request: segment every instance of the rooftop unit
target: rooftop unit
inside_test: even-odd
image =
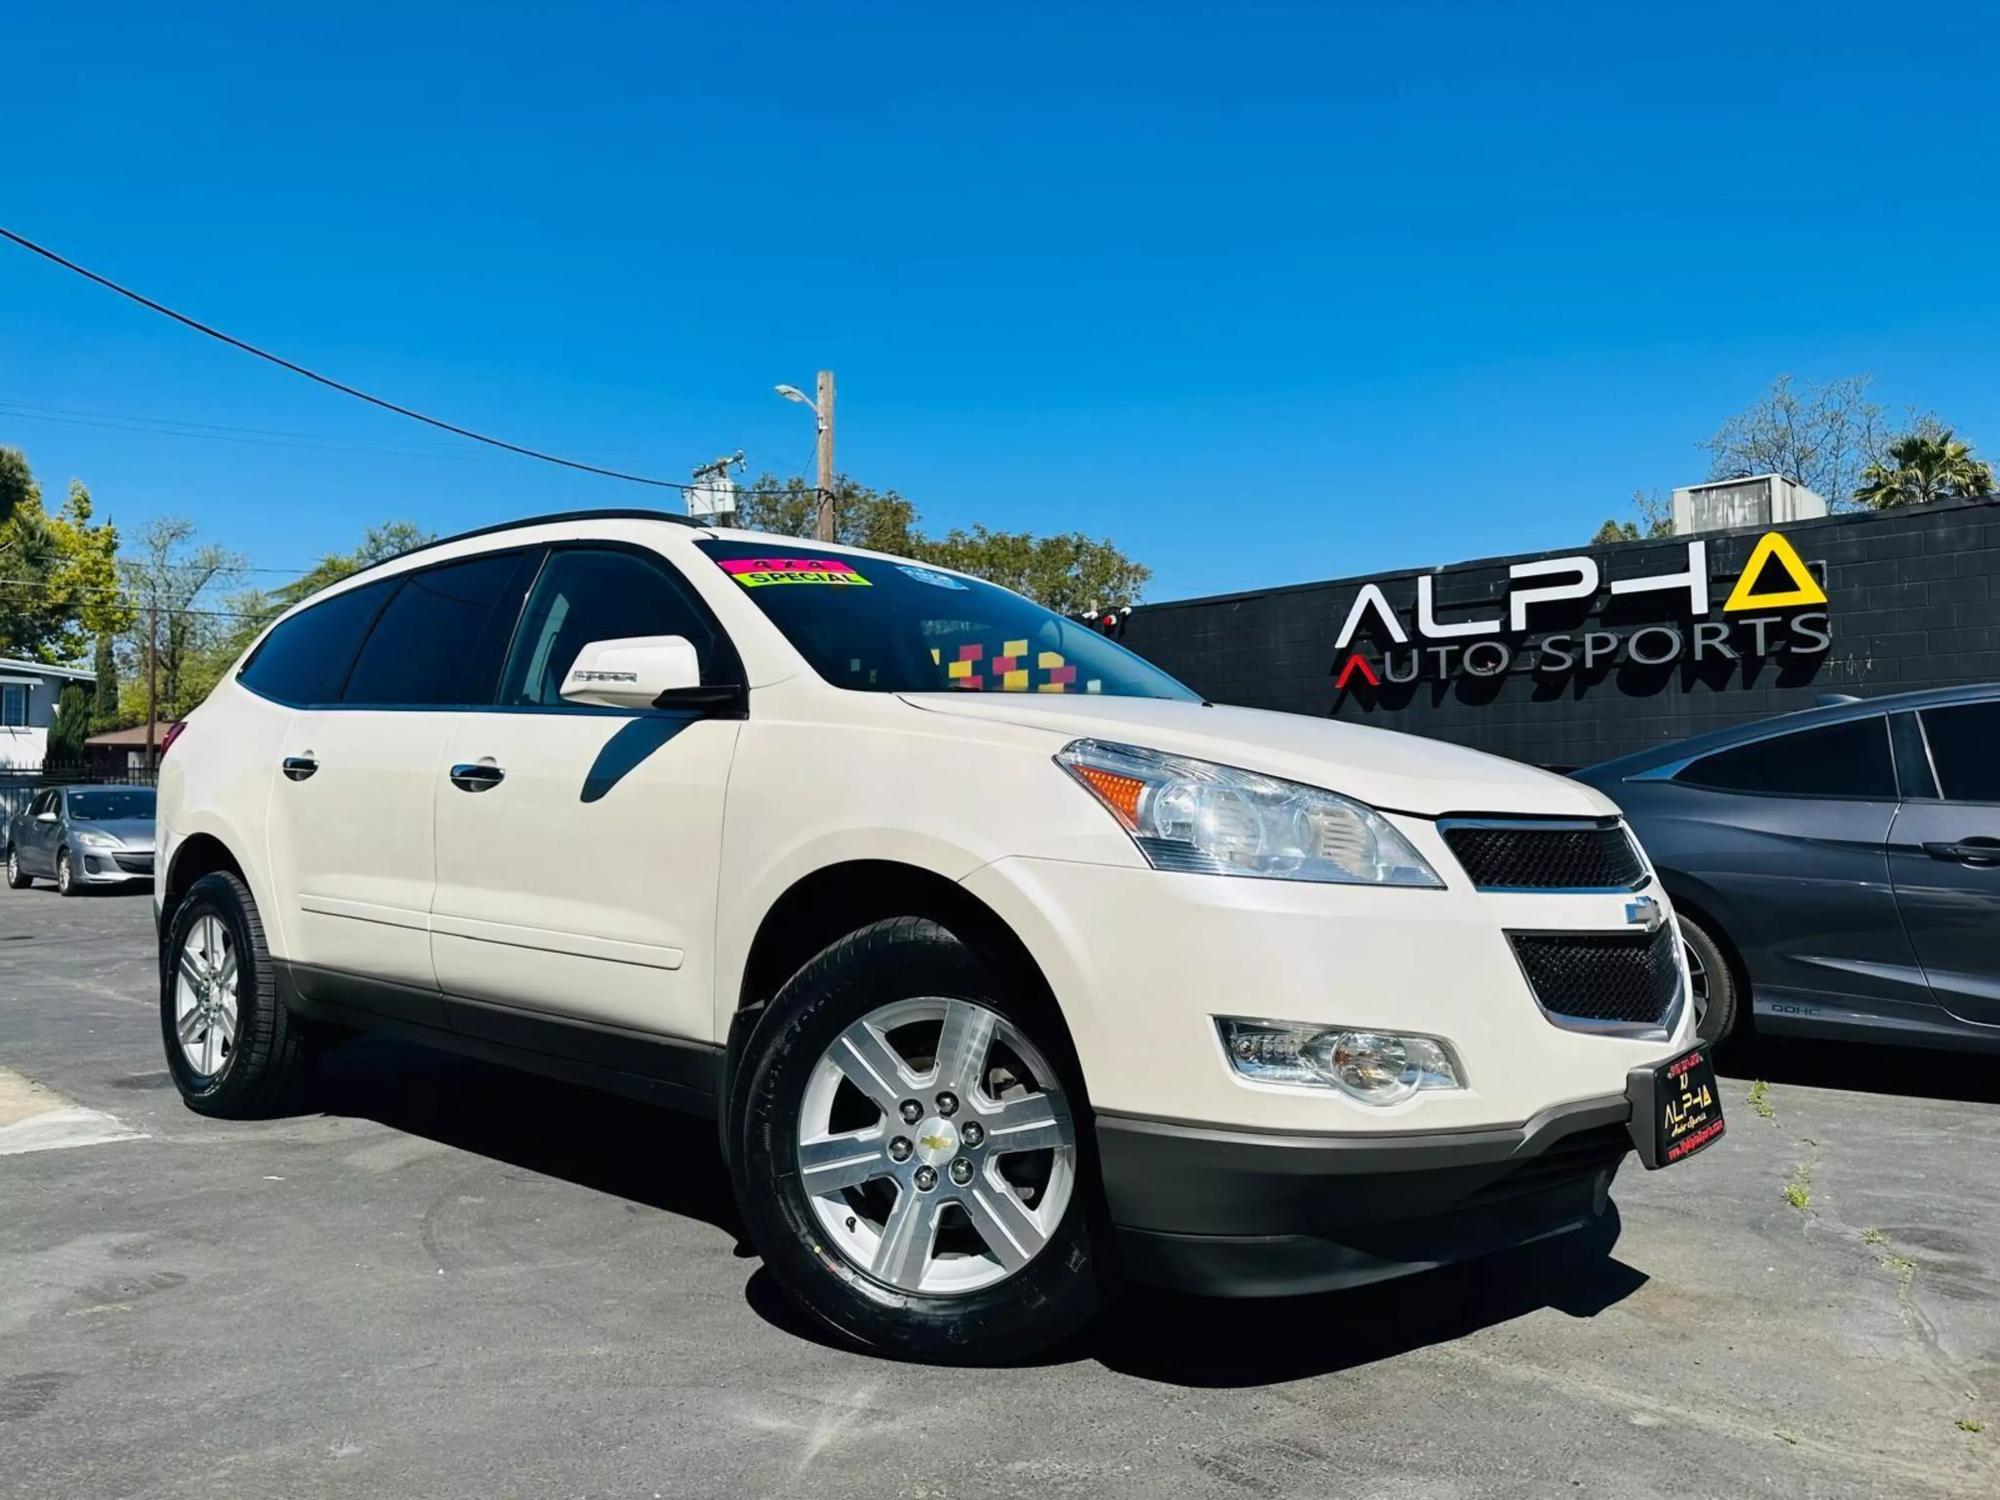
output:
[[[1672,502],[1673,534],[1685,536],[1752,526],[1767,528],[1828,515],[1828,503],[1822,496],[1782,475],[1765,475],[1716,481],[1674,489]]]

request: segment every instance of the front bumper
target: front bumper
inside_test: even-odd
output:
[[[1354,1287],[1541,1240],[1585,1226],[1604,1213],[1612,1178],[1632,1145],[1628,1127],[1633,1105],[1623,1094],[1553,1106],[1519,1127],[1410,1134],[1296,1135],[1232,1130],[1100,1114],[1097,1141],[1107,1203],[1125,1270],[1138,1280],[1214,1295],[1277,1296]]]
[[[1013,856],[980,868],[962,884],[1020,936],[1062,1008],[1094,1108],[1102,1114],[1196,1122],[1219,1129],[1308,1136],[1413,1135],[1487,1130],[1532,1120],[1548,1107],[1623,1094],[1629,1070],[1666,1059],[1692,1043],[1694,1018],[1682,1003],[1670,1036],[1652,1038],[1595,1033],[1558,1026],[1538,1005],[1510,942],[1509,932],[1615,934],[1627,923],[1624,895],[1476,893],[1461,883],[1444,890],[1377,889],[1175,873]],[[1233,1071],[1215,1026],[1218,1015],[1439,1037],[1449,1042],[1465,1073],[1463,1089],[1426,1091],[1393,1106],[1368,1106],[1331,1089],[1252,1082]],[[1434,829],[1406,819],[1402,829],[1436,865],[1447,859]]]
[[[118,885],[138,881],[151,882],[154,874],[154,851],[150,849],[117,848],[107,849],[77,847],[72,849],[72,877],[75,883],[90,885]]]

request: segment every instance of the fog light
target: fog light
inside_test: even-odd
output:
[[[1380,1105],[1397,1103],[1423,1090],[1464,1088],[1464,1076],[1447,1042],[1427,1036],[1218,1017],[1223,1046],[1237,1074],[1256,1081],[1334,1088],[1360,1101]]]

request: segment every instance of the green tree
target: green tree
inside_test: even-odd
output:
[[[834,483],[835,540],[842,544],[907,555],[919,543],[914,505],[894,490],[875,492],[842,475]],[[767,473],[739,492],[736,525],[746,529],[812,539],[817,526],[817,489],[798,477],[781,481]]]
[[[141,537],[139,552],[122,560],[124,587],[131,606],[127,649],[135,670],[121,692],[121,718],[142,724],[149,709],[159,721],[181,718],[205,698],[220,674],[215,648],[234,630],[220,594],[246,567],[241,555],[215,544],[197,545],[195,524],[185,518],[163,517],[153,522]]]
[[[921,531],[914,504],[894,490],[876,492],[842,475],[835,480],[835,541],[937,563],[1006,586],[1060,612],[1077,613],[1091,606],[1116,607],[1137,601],[1152,571],[1119,551],[1113,543],[1074,532],[1039,537],[1027,532],[992,531],[983,526],[954,530],[939,539]],[[798,478],[783,481],[766,474],[739,492],[739,527],[811,539],[818,523],[815,487]]]
[[[91,730],[92,699],[80,684],[72,682],[62,687],[48,733],[44,761],[46,767],[63,770],[81,768],[85,758],[84,742]]]
[[[114,637],[107,632],[98,635],[95,662],[96,679],[92,718],[92,732],[102,732],[119,726],[119,688]]]
[[[61,665],[76,662],[96,634],[124,629],[130,612],[117,585],[118,532],[108,523],[95,523],[91,496],[82,482],[72,481],[62,508],[50,514],[24,455],[17,449],[0,448],[0,564],[7,576],[6,588],[0,588],[0,653]]]
[[[40,493],[24,454],[20,450],[9,447],[0,447],[0,527],[12,520],[17,511],[27,504],[40,505]]]
[[[1884,409],[1867,397],[1873,377],[1865,374],[1795,386],[1790,375],[1778,375],[1765,395],[1729,419],[1702,445],[1709,454],[1711,481],[1775,473],[1790,479],[1827,499],[1830,507],[1839,508],[1856,488],[1858,475],[1879,454],[1886,433]]]
[[[1107,540],[1095,540],[1078,531],[1038,537],[1026,532],[991,531],[976,525],[969,530],[955,529],[941,539],[924,543],[918,552],[921,557],[1007,587],[1059,612],[1073,614],[1092,608],[1118,607],[1138,599],[1151,570],[1129,559]]]
[[[1635,489],[1631,500],[1637,520],[1607,519],[1591,538],[1593,545],[1662,537],[1673,535],[1672,503],[1656,490],[1649,495],[1645,491]]]
[[[1909,433],[1888,446],[1884,460],[1867,466],[1853,495],[1857,503],[1876,510],[1947,499],[1981,498],[1995,491],[1992,466],[1974,457],[1970,445],[1958,440],[1950,429],[1941,426]]]

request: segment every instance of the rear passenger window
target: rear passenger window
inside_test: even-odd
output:
[[[1704,756],[1682,769],[1673,780],[1712,789],[1789,796],[1812,796],[1894,800],[1897,794],[1885,718],[1878,716],[1780,735]]]
[[[363,636],[394,586],[394,580],[385,580],[343,592],[293,615],[276,626],[255,649],[238,675],[242,685],[259,695],[294,707],[336,702]]]
[[[343,701],[351,705],[438,706],[491,703],[502,653],[517,610],[525,553],[508,551],[409,573],[374,625],[347,680]]]
[[[552,552],[530,596],[508,665],[499,702],[508,706],[551,706],[561,704],[560,687],[581,648],[594,641],[664,635],[683,635],[696,646],[704,683],[738,680],[741,672],[726,641],[720,641],[704,616],[660,566],[627,551],[572,549]]]
[[[1920,716],[1943,799],[1957,801],[2000,802],[2000,701],[1923,710]]]

